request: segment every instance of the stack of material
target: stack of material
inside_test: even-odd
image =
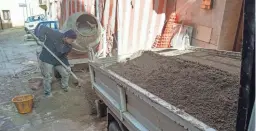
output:
[[[171,15],[167,22],[163,32],[161,36],[159,37],[158,35],[155,42],[153,46],[153,47],[158,48],[170,48],[171,46],[171,41],[173,37],[178,31],[177,27],[176,29],[177,25],[178,24],[174,24],[177,22],[177,15],[175,13],[171,14]]]

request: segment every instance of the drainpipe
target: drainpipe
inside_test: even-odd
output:
[[[28,10],[27,5],[28,7],[27,2],[27,0],[25,0],[26,8],[25,6],[26,10],[26,14],[28,18],[29,17],[28,14]]]
[[[96,17],[99,21],[100,20],[99,15],[99,0],[97,0],[95,1],[96,9]]]
[[[3,26],[1,16],[0,17],[0,22],[2,31],[3,30]]]
[[[122,50],[122,45],[121,47],[122,42],[121,29],[122,31],[121,27],[122,27],[120,24],[120,20],[121,22],[120,17],[120,16],[119,12],[120,14],[119,10],[121,9],[120,4],[121,6],[120,1],[121,1],[123,0],[118,1],[120,0],[117,0],[117,5],[116,3],[117,7],[116,5],[117,9],[116,13],[117,17],[117,54],[119,55],[123,53]],[[121,57],[120,59],[122,59]]]
[[[45,11],[45,19],[47,19],[47,9],[43,10]]]

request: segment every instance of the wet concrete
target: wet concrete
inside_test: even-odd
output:
[[[40,77],[40,72],[36,57],[36,50],[39,48],[34,41],[25,42],[23,36],[25,32],[21,29],[11,29],[0,32],[0,103],[0,131],[102,131],[106,130],[106,123],[105,119],[99,119],[94,116],[89,115],[90,111],[88,102],[85,98],[85,88],[90,88],[90,84],[84,85],[89,87],[75,87],[70,81],[71,90],[66,93],[61,90],[59,81],[53,80],[53,97],[49,98],[43,98],[43,89],[41,88],[33,92],[28,86],[27,80],[34,77]],[[33,112],[28,114],[22,115],[18,113],[15,106],[11,101],[14,96],[22,94],[31,94],[35,95]],[[90,80],[89,73],[84,73],[84,80]]]

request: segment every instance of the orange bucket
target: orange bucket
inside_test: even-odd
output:
[[[33,104],[33,100],[34,96],[29,94],[28,95],[24,95],[16,96],[12,99],[12,101],[15,105],[19,113],[22,114],[30,113],[32,110]]]

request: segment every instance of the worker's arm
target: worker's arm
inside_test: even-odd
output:
[[[47,39],[45,38],[52,40],[52,41],[56,41],[57,39],[61,38],[63,34],[58,31],[52,29],[46,26],[41,24],[42,25],[38,25],[35,30],[35,35],[40,41],[44,41]]]
[[[55,48],[56,46],[57,54],[55,54],[59,57],[66,57],[71,50],[72,48],[72,46],[67,44],[61,43],[56,43]]]
[[[55,56],[61,57],[69,52],[70,52],[71,48],[69,45],[65,45],[62,39],[63,38],[62,36],[63,34],[57,31],[51,29],[51,28],[41,25],[39,25],[35,30],[35,34],[38,39],[43,42],[45,42],[44,44],[47,46],[51,46],[53,44],[56,50],[53,52],[57,55]]]
[[[41,24],[40,26],[40,24],[36,26],[38,27],[35,28],[35,35],[40,41],[44,42],[46,38],[48,33],[47,32],[48,29],[46,28],[49,28]]]

